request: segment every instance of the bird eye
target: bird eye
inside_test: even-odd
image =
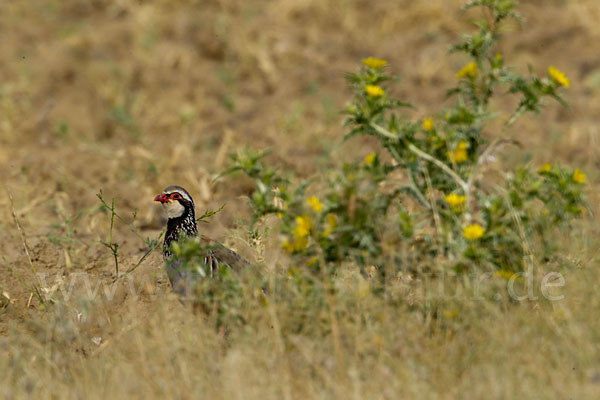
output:
[[[170,195],[171,199],[176,200],[181,199],[181,197],[179,193],[174,193]]]

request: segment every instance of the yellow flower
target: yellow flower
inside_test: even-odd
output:
[[[384,67],[387,63],[387,61],[385,60],[372,57],[370,57],[362,59],[362,63],[369,68],[376,69],[378,69]]]
[[[291,244],[288,238],[284,239],[282,243],[281,242],[281,247],[286,251],[290,253],[291,253],[294,251],[294,247],[292,243]]]
[[[333,214],[328,214],[325,218],[325,228],[322,233],[322,236],[325,237],[329,236],[337,226],[337,220],[335,215]]]
[[[478,239],[482,237],[484,233],[484,230],[480,225],[476,224],[471,224],[464,227],[463,228],[463,236],[468,240],[474,240]]]
[[[286,251],[290,253],[300,252],[305,251],[308,245],[308,241],[307,237],[295,237],[291,243],[287,238],[282,242],[281,247]]]
[[[364,89],[365,89],[365,91],[369,97],[378,97],[383,95],[384,94],[384,90],[380,87],[376,85],[366,85]]]
[[[494,276],[502,278],[508,281],[512,280],[518,282],[522,280],[521,276],[512,271],[502,269],[495,272],[494,271]]]
[[[546,172],[550,172],[552,168],[552,165],[548,163],[545,163],[538,168],[537,172],[539,173]]]
[[[308,246],[308,239],[307,237],[304,237],[300,238],[295,238],[294,243],[294,249],[295,251],[300,252],[305,251]]]
[[[477,75],[477,65],[475,62],[471,62],[462,67],[455,75],[458,78],[470,77],[473,78]]]
[[[460,163],[464,162],[468,159],[467,154],[467,143],[463,141],[459,141],[456,146],[452,152],[447,152],[448,159],[452,162],[455,163]]]
[[[450,308],[452,309],[445,309],[443,312],[443,316],[448,319],[455,319],[458,315],[458,310],[454,308]]]
[[[575,169],[575,170],[572,175],[572,177],[573,181],[579,184],[584,184],[586,181],[586,175],[578,169]]]
[[[465,201],[465,196],[456,194],[457,193],[450,193],[444,197],[444,201],[452,208],[456,209],[462,207]]]
[[[549,66],[547,70],[549,77],[555,82],[561,86],[563,86],[567,88],[570,86],[570,82],[563,72],[559,70],[552,66]]]
[[[367,166],[371,166],[375,160],[375,153],[370,153],[365,156],[363,161]]]
[[[312,228],[312,224],[309,219],[305,216],[297,216],[295,220],[296,220],[296,225],[292,231],[292,242],[287,238],[282,242],[281,247],[285,250],[290,253],[303,252],[308,246],[308,237]]]
[[[423,120],[422,127],[425,131],[431,131],[433,128],[433,122],[432,118],[426,118]]]
[[[309,235],[312,228],[312,224],[307,216],[297,216],[295,219],[296,223],[296,227],[294,228],[292,232],[295,238],[301,238],[306,237]]]
[[[306,200],[307,204],[311,207],[313,211],[318,212],[319,212],[322,210],[323,206],[319,200],[318,198],[313,196],[314,197],[311,197]]]

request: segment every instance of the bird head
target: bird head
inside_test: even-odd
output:
[[[177,218],[183,216],[188,211],[194,211],[194,204],[192,199],[188,192],[184,188],[177,186],[169,186],[163,190],[163,192],[155,197],[154,201],[160,202],[164,209],[168,218],[171,219]]]

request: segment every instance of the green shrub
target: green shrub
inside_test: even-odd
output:
[[[557,223],[563,226],[583,212],[582,186],[586,176],[577,169],[573,171],[561,166],[544,164],[535,173],[529,164],[512,170],[488,172],[491,160],[503,144],[512,143],[504,137],[518,118],[528,112],[540,113],[548,97],[564,103],[558,92],[571,84],[563,73],[550,66],[546,77],[537,77],[530,67],[528,76],[522,76],[506,64],[507,56],[495,52],[506,19],[520,20],[512,0],[483,0],[469,2],[464,8],[482,7],[487,18],[475,21],[477,32],[463,37],[450,51],[464,54],[467,62],[456,74],[456,85],[446,93],[453,101],[447,108],[423,120],[411,120],[403,111],[410,107],[408,102],[394,98],[387,86],[393,79],[386,71],[387,61],[371,57],[363,59],[361,68],[347,77],[355,96],[344,110],[348,132],[346,139],[359,135],[373,136],[378,140],[383,154],[368,154],[363,160],[342,165],[311,181],[304,181],[295,187],[261,162],[262,153],[243,152],[233,157],[234,165],[226,172],[243,171],[256,181],[256,188],[249,201],[253,211],[251,226],[268,214],[276,214],[281,220],[282,248],[293,256],[294,264],[316,272],[334,273],[345,263],[357,264],[365,274],[375,273],[383,277],[388,272],[408,271],[416,273],[433,270],[442,258],[457,271],[477,270],[494,271],[508,279],[515,272],[523,271],[531,257],[547,259],[555,249],[549,237]],[[490,142],[487,138],[497,124],[490,123],[500,118],[490,99],[502,96],[515,96],[519,103]],[[533,251],[537,244],[543,244],[542,251]]]

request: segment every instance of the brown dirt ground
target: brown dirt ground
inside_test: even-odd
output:
[[[3,176],[0,197],[0,253],[3,257],[0,288],[9,294],[13,302],[0,310],[0,335],[27,318],[28,313],[37,313],[37,302],[4,264],[8,262],[27,283],[33,278],[11,211],[8,192],[14,197],[14,209],[24,231],[37,272],[67,278],[82,270],[109,282],[115,274],[110,253],[98,241],[107,239],[109,218],[98,210],[97,192],[116,199],[117,210],[125,216],[137,211],[136,228],[145,236],[156,237],[163,221],[151,198],[165,186],[178,183],[193,192],[199,210],[228,206],[205,230],[251,258],[237,224],[249,214],[243,198],[250,189],[249,182],[232,178],[210,181],[227,163],[225,155],[246,146],[274,149],[269,161],[306,177],[341,159],[362,157],[372,147],[368,140],[342,143],[341,117],[337,112],[350,97],[342,74],[356,69],[361,57],[373,55],[389,60],[393,72],[402,78],[393,90],[418,107],[408,117],[416,119],[437,111],[444,101],[443,94],[465,59],[447,53],[448,46],[470,27],[467,17],[459,18],[456,0],[411,1],[286,1],[111,1],[99,0],[89,2],[48,0],[37,2],[3,2],[0,6],[0,167]],[[521,11],[527,21],[525,30],[510,31],[501,51],[509,56],[508,62],[524,70],[529,63],[542,75],[549,64],[565,71],[573,83],[565,95],[571,107],[565,110],[552,103],[543,118],[527,117],[509,134],[534,150],[517,152],[508,157],[514,162],[560,160],[587,171],[592,209],[597,209],[600,84],[600,54],[594,44],[600,39],[600,3],[593,1],[523,1]],[[113,301],[105,303],[105,313],[112,315],[133,304],[142,318],[159,298],[173,302],[157,252],[131,276],[142,292],[141,298],[129,298],[127,286],[131,281],[122,280]],[[144,252],[144,245],[120,222],[115,229],[122,268],[132,266]],[[72,229],[72,241],[54,245],[48,237],[63,237]],[[83,282],[76,282],[77,290],[83,290]]]

